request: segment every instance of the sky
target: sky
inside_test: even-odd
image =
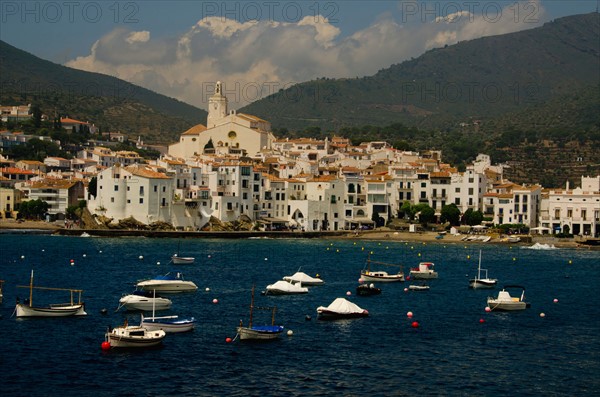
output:
[[[499,1],[477,0],[451,1],[376,1],[196,1],[103,1],[58,0],[54,1],[15,1],[1,0],[0,5],[0,39],[18,48],[50,61],[78,69],[111,75],[204,109],[217,81],[221,81],[232,108],[239,107],[297,83],[323,77],[338,78],[366,76],[435,48],[477,38],[534,28],[559,17],[596,11],[600,0],[526,0]]]

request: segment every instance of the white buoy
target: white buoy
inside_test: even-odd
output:
[[[143,260],[143,256],[141,254],[139,257],[140,260]]]
[[[205,290],[207,292],[211,291],[210,290],[210,288],[206,287]]]
[[[157,261],[157,265],[160,265],[162,263],[159,261]]]
[[[554,303],[558,303],[558,299],[555,298],[553,301]]]
[[[292,330],[288,330],[287,332],[287,336],[292,336],[293,335],[293,331]]]
[[[81,255],[85,258],[86,256],[86,254]]]
[[[349,291],[347,291],[346,294],[347,296],[351,296],[352,293]]]
[[[218,298],[217,300],[216,298],[212,300],[213,305],[214,304],[217,304],[218,302]]]
[[[410,310],[408,313],[407,311],[407,316],[408,318],[412,318],[413,316],[413,314]]]
[[[20,258],[22,259],[25,259],[25,256],[23,255],[22,254]]]
[[[543,313],[540,313],[540,317],[543,317],[541,318],[545,317],[545,313],[541,312]]]

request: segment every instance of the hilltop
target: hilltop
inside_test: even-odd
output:
[[[142,136],[145,140],[158,143],[168,143],[178,140],[179,134],[191,126],[206,120],[206,111],[177,100],[110,76],[78,70],[47,61],[0,41],[0,104],[7,105],[34,103],[38,104],[43,112],[53,117],[55,113],[59,115],[68,115],[73,118],[85,121],[91,120],[104,131],[119,131],[135,136]]]

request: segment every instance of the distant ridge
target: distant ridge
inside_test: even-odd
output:
[[[559,96],[572,94],[586,87],[600,83],[600,34],[599,13],[594,13],[559,18],[540,27],[513,33],[476,39],[429,51],[418,57],[382,70],[372,76],[352,79],[322,79],[301,83],[244,107],[240,111],[256,115],[271,121],[273,126],[293,130],[314,126],[336,130],[344,126],[383,125],[398,122],[423,128],[448,128],[466,120],[498,118],[532,105],[539,105]]]
[[[179,134],[197,123],[205,122],[207,113],[201,109],[111,76],[78,70],[53,63],[16,48],[0,40],[0,105],[24,104],[36,101],[45,113],[51,116],[55,111],[60,114],[68,114],[73,118],[93,121],[105,131],[117,130],[159,142],[172,142],[178,140]]]

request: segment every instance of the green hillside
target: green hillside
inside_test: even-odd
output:
[[[383,125],[398,122],[422,128],[455,128],[462,122],[474,119],[487,120],[533,105],[542,104],[558,96],[568,94],[600,82],[600,26],[598,12],[557,19],[538,28],[504,35],[481,38],[430,51],[417,58],[383,69],[373,76],[351,79],[323,79],[302,83],[244,107],[242,111],[270,120],[275,127],[293,130],[314,126],[337,131],[340,127],[370,124]]]
[[[195,124],[205,122],[207,112],[174,99],[110,76],[73,69],[44,60],[0,41],[0,104],[5,105],[36,103],[41,107],[42,111],[50,116],[56,115],[68,115],[73,118],[92,121],[104,131],[120,131],[136,137],[141,136],[148,141],[164,143],[176,141],[180,133]]]

